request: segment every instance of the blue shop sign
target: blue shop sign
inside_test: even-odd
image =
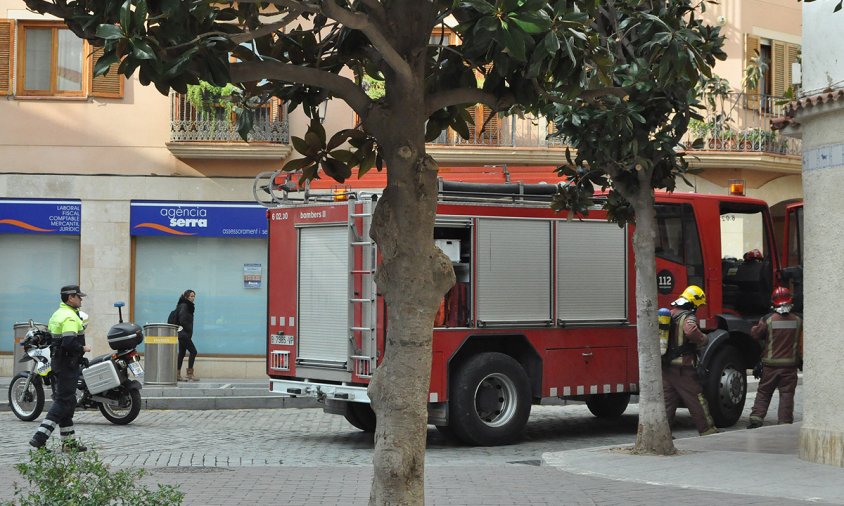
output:
[[[0,234],[76,235],[80,235],[81,213],[81,200],[52,200],[48,199],[38,200],[0,199]]]
[[[162,202],[132,201],[131,206],[130,228],[133,236],[183,236],[249,238],[266,238],[268,234],[266,208],[257,204],[243,203]]]

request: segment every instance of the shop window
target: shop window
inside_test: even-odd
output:
[[[106,75],[93,78],[94,64],[102,53],[102,48],[94,48],[78,37],[63,24],[53,22],[0,20],[0,95],[7,95],[13,92],[20,97],[86,97],[121,98],[123,94],[123,77],[116,72],[117,64],[113,65]]]

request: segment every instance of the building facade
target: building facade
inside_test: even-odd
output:
[[[197,291],[195,340],[201,354],[196,373],[205,378],[264,378],[267,260],[264,209],[253,201],[255,175],[278,170],[293,155],[289,136],[306,130],[305,116],[286,113],[283,103],[271,103],[263,110],[249,143],[241,142],[234,131],[232,113],[223,105],[206,106],[203,93],[163,96],[153,87],[142,87],[136,78],[123,79],[114,72],[93,79],[96,54],[57,20],[29,12],[21,0],[0,0],[0,273],[9,288],[0,295],[0,376],[11,375],[15,324],[27,320],[46,321],[58,302],[58,286],[78,282],[89,295],[83,308],[90,316],[89,337],[97,354],[107,350],[104,335],[117,316],[113,301],[126,300],[130,318],[140,324],[164,322],[184,289]],[[707,18],[725,28],[729,58],[714,70],[730,83],[726,92],[713,95],[694,134],[705,140],[689,154],[692,167],[701,169],[680,191],[726,193],[730,180],[743,180],[748,195],[765,199],[776,208],[802,196],[799,141],[771,137],[768,119],[780,112],[777,98],[788,90],[790,63],[800,46],[800,7],[787,0],[726,0],[706,11]],[[478,126],[466,140],[448,131],[428,147],[438,161],[442,178],[469,181],[555,181],[552,170],[565,159],[562,143],[547,137],[549,126],[542,118],[490,117],[490,110],[479,105],[471,110]],[[331,102],[324,112],[327,131],[353,127],[357,118],[345,105]],[[754,87],[742,85],[743,72],[756,53],[772,62]],[[373,170],[358,183],[369,188],[382,188],[384,177]]]
[[[839,189],[844,182],[844,64],[840,47],[844,40],[840,28],[844,13],[834,11],[837,0],[819,0],[802,6],[805,26],[805,51],[803,59],[802,90],[786,111],[784,132],[802,140],[804,147],[802,165],[805,195],[804,218],[804,285],[805,303],[804,360],[804,416],[800,434],[799,456],[804,460],[844,467],[844,420],[840,415],[844,405],[844,378],[835,373],[844,344],[840,338],[836,290],[838,281],[844,274],[844,266],[837,251],[844,242],[844,221]]]

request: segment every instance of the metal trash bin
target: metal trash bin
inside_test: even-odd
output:
[[[177,378],[178,332],[180,326],[164,323],[151,323],[143,326],[145,351],[144,356],[144,384],[155,385],[177,385]]]
[[[26,323],[16,322],[13,326],[13,375],[20,373],[18,372],[28,371],[30,365],[28,362],[22,363],[18,361],[24,356],[23,347],[19,346],[30,329],[30,325],[27,321]],[[46,325],[39,323],[34,323],[34,325],[46,328]]]

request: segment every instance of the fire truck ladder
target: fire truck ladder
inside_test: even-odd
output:
[[[358,201],[350,199],[348,208],[349,242],[349,260],[350,272],[348,289],[349,307],[348,315],[353,366],[354,373],[359,377],[370,378],[376,366],[377,360],[377,341],[376,334],[377,314],[375,272],[377,257],[377,246],[369,236],[375,203],[371,198],[362,198]],[[360,337],[360,349],[356,346]],[[357,314],[361,318],[356,321]],[[359,292],[355,289],[359,287]]]

